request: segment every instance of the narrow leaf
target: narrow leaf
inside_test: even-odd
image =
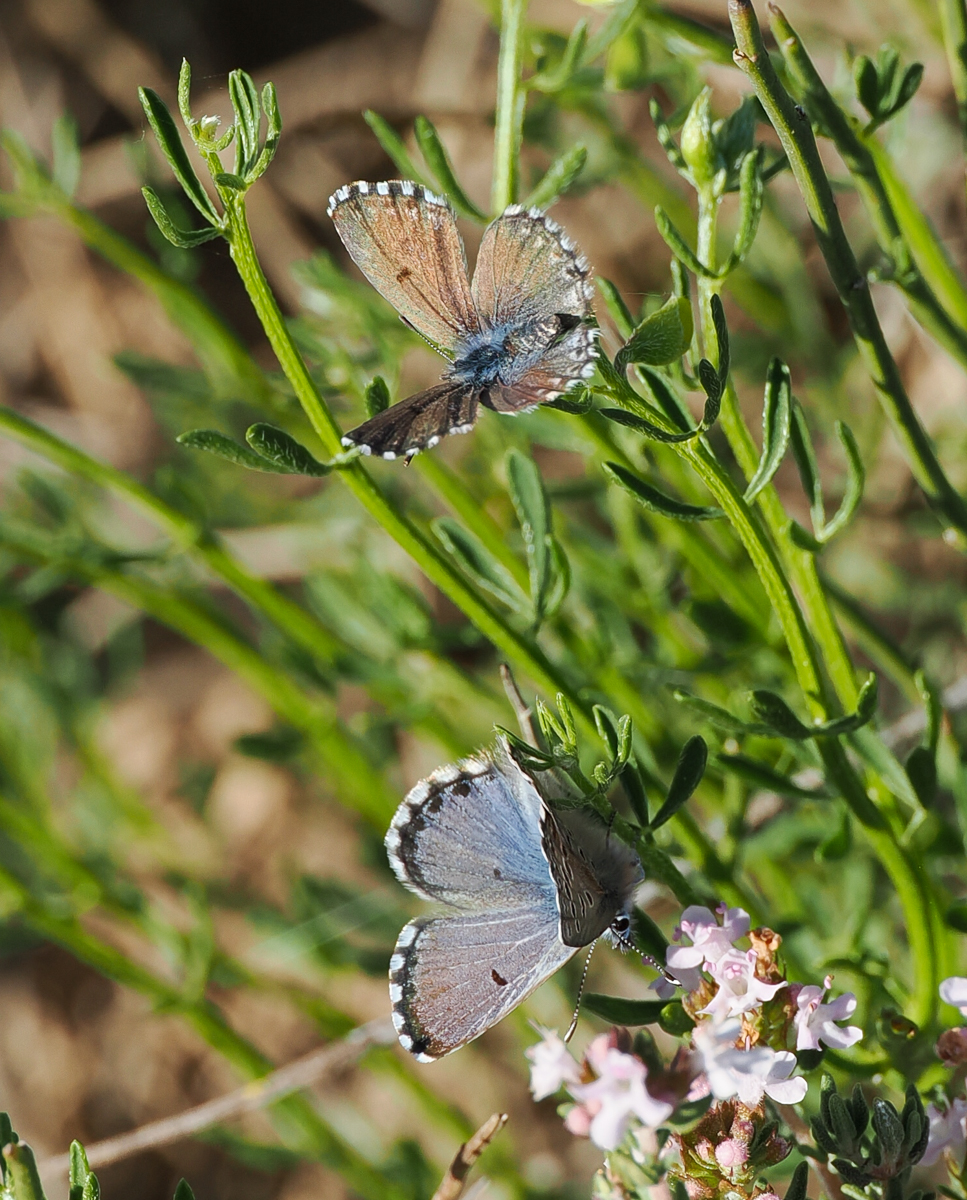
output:
[[[681,809],[694,792],[704,775],[708,756],[707,743],[699,736],[695,736],[688,741],[682,749],[674,775],[665,800],[652,820],[650,826],[653,831],[658,829]]]
[[[183,57],[179,73],[177,99],[179,111],[186,128],[191,129],[193,122],[190,105],[191,67],[187,59]]]
[[[224,172],[218,172],[213,177],[215,183],[221,187],[225,187],[238,192],[244,192],[248,186],[246,179],[237,174]]]
[[[595,1015],[616,1025],[636,1027],[657,1023],[661,1011],[667,1004],[667,1000],[638,1000],[615,997],[594,993],[586,993],[583,1002],[583,1007]]]
[[[904,768],[912,786],[921,804],[926,808],[930,807],[936,798],[938,777],[935,754],[925,745],[915,746],[907,758]]]
[[[909,66],[903,74],[894,99],[886,116],[891,117],[900,111],[913,97],[919,88],[922,81],[924,70],[923,64],[916,62]]]
[[[655,210],[655,221],[658,231],[675,256],[689,268],[694,274],[713,279],[717,278],[716,272],[710,270],[701,262],[672,222],[662,207],[658,206]]]
[[[788,367],[778,358],[774,358],[768,367],[763,405],[763,423],[762,452],[756,472],[748,484],[744,497],[745,501],[751,504],[759,494],[773,479],[782,461],[789,443],[791,416],[791,379]]]
[[[389,123],[373,110],[366,110],[363,115],[384,151],[398,169],[402,177],[425,186],[430,186],[424,174],[417,169],[403,141]]]
[[[282,122],[278,104],[276,90],[273,83],[267,82],[262,90],[262,106],[266,119],[266,139],[256,162],[246,177],[249,184],[254,183],[265,171],[274,157],[280,140],[282,129]]]
[[[672,693],[675,700],[685,705],[706,719],[713,725],[728,732],[739,735],[745,735],[756,730],[751,726],[725,709],[713,703],[697,696],[684,689],[678,688]]]
[[[451,161],[433,124],[425,116],[417,115],[414,125],[415,135],[424,158],[430,170],[443,191],[450,199],[455,209],[459,214],[484,224],[488,218],[469,198],[457,180]]]
[[[605,464],[605,468],[617,482],[632,494],[645,507],[664,516],[680,520],[706,520],[715,519],[722,516],[722,510],[717,507],[691,505],[668,496],[618,464],[609,462]]]
[[[371,418],[386,410],[390,403],[391,397],[385,379],[378,374],[366,385],[364,397],[365,410],[368,418]]]
[[[774,770],[763,763],[740,754],[719,754],[715,756],[715,763],[724,770],[729,771],[751,784],[773,791],[780,795],[795,799],[830,799],[833,794],[827,787],[807,788],[795,783],[793,779]]]
[[[585,167],[587,160],[587,149],[583,144],[577,143],[553,161],[547,171],[524,202],[524,208],[535,207],[544,210],[554,204],[560,197],[571,189]]]
[[[867,55],[860,55],[853,63],[853,77],[857,98],[870,115],[875,118],[878,114],[879,100],[879,78],[873,61]]]
[[[813,736],[814,731],[802,723],[780,696],[766,689],[756,689],[750,695],[750,707],[756,720],[769,727],[779,736],[796,740],[803,740]]]
[[[321,477],[330,473],[331,467],[318,461],[303,445],[282,429],[265,423],[255,423],[246,432],[246,440],[251,448],[264,458],[275,464],[279,470],[289,473]]]
[[[725,390],[728,380],[730,369],[731,356],[729,334],[723,304],[718,294],[713,294],[710,301],[710,306],[717,343],[717,369],[720,386],[720,394]]]
[[[177,247],[185,249],[193,248],[222,235],[220,229],[210,225],[198,230],[183,230],[175,226],[161,200],[151,187],[144,186],[142,191],[148,210],[159,230],[168,241]]]
[[[784,1200],[806,1200],[807,1192],[809,1167],[807,1162],[803,1161],[797,1165],[786,1191]]]
[[[848,426],[843,421],[836,421],[836,432],[846,454],[848,474],[846,491],[839,508],[833,518],[816,534],[820,543],[826,543],[849,524],[861,501],[865,485],[865,470],[855,438]]]
[[[692,433],[690,415],[680,397],[661,374],[645,366],[640,365],[636,368],[638,376],[647,387],[657,405],[676,426],[685,432]]]
[[[179,1182],[175,1190],[173,1200],[195,1200],[193,1191],[185,1179],[183,1177]]]
[[[260,105],[258,92],[250,75],[242,70],[233,70],[229,75],[228,81],[229,95],[235,115],[236,137],[236,151],[235,174],[244,178],[254,166],[258,155],[260,127]]]
[[[622,409],[608,408],[603,408],[598,411],[606,418],[641,433],[654,440],[664,443],[680,443],[692,440],[701,432],[697,429],[686,433],[677,434],[669,433],[646,419]]]
[[[634,330],[615,358],[615,366],[618,371],[624,371],[629,363],[641,363],[649,365],[667,365],[680,359],[690,345],[692,337],[691,308],[687,302],[673,295],[661,308],[644,319]]]
[[[669,160],[675,169],[681,173],[686,173],[688,169],[672,131],[656,99],[652,98],[649,103],[649,111],[655,126],[657,137]]]
[[[531,604],[510,573],[486,548],[478,539],[449,517],[439,517],[431,523],[436,536],[462,569],[481,586],[517,612],[524,613],[529,611]]]
[[[814,531],[818,534],[823,528],[825,517],[822,489],[815,453],[802,406],[793,399],[792,406],[792,418],[790,430],[790,443],[810,509]]]
[[[176,178],[188,197],[204,217],[212,224],[218,224],[220,219],[217,211],[195,172],[167,106],[158,94],[150,88],[143,87],[138,90],[143,108],[157,140]]]
[[[52,130],[52,180],[70,199],[74,196],[80,176],[81,158],[76,122],[70,114],[64,113],[55,120]]]
[[[596,281],[609,313],[617,328],[620,335],[626,340],[631,336],[635,323],[632,315],[615,284],[603,277],[597,276]]]
[[[649,821],[649,807],[646,789],[640,773],[635,763],[629,762],[620,775],[621,783],[636,819],[641,826],[646,826]]]
[[[69,1157],[69,1200],[82,1200],[83,1192],[91,1173],[85,1151],[81,1143],[75,1140],[70,1144]]]
[[[550,578],[551,557],[548,543],[551,530],[551,518],[549,505],[539,470],[531,458],[512,448],[507,455],[507,471],[510,493],[525,542],[529,567],[531,595],[536,617],[540,619],[544,614]]]
[[[199,429],[180,434],[176,439],[179,444],[212,453],[238,465],[269,473],[287,473],[285,469],[259,455],[248,447],[237,442],[218,431]]]
[[[854,732],[869,723],[875,713],[878,701],[878,690],[877,677],[871,673],[861,688],[857,700],[857,708],[855,713],[835,719],[813,728],[812,736],[836,736]]]
[[[761,147],[745,155],[741,166],[739,189],[739,221],[731,253],[721,273],[727,275],[744,260],[751,248],[758,230],[764,196],[764,187],[761,170],[762,152]]]

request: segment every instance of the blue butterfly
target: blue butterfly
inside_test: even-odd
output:
[[[501,413],[516,414],[557,398],[594,374],[597,329],[591,322],[593,292],[589,265],[558,224],[537,209],[507,208],[484,232],[471,285],[464,249],[449,202],[408,180],[373,183],[359,182],[342,187],[330,197],[328,211],[347,250],[371,284],[395,307],[403,319],[451,362],[440,383],[389,408],[344,436],[343,445],[388,459],[409,458],[449,434],[470,432],[476,422],[479,404]]]

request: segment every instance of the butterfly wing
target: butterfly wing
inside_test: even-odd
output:
[[[442,383],[399,402],[343,436],[342,445],[349,447],[358,446],[363,452],[389,459],[412,456],[422,450],[434,446],[446,435],[470,432],[477,419],[478,404],[476,396],[468,392],[463,384]]]
[[[598,328],[582,324],[560,333],[533,365],[526,365],[519,377],[506,383],[491,386],[481,400],[486,406],[503,413],[520,413],[559,397],[584,383],[594,374]]]
[[[590,267],[560,226],[537,209],[526,210],[514,204],[486,228],[478,254],[472,285],[472,295],[481,320],[492,327],[526,322],[557,314],[569,314],[584,319],[590,314],[593,295]]]
[[[541,818],[542,848],[557,889],[557,901],[560,918],[560,938],[565,945],[577,948],[589,944],[608,929],[620,912],[629,906],[635,888],[642,878],[640,861],[631,849],[610,836],[607,827],[581,810],[552,810],[545,804]]]
[[[458,908],[507,910],[525,907],[543,910],[555,903],[554,885],[540,846],[541,799],[531,781],[499,742],[495,750],[438,770],[412,789],[398,808],[385,838],[390,863],[401,882],[420,896]]]
[[[577,951],[561,942],[556,910],[552,902],[539,909],[527,907],[439,918],[418,918],[403,928],[390,963],[390,990],[394,1022],[401,1044],[423,1062],[434,1060],[475,1039],[509,1013]]]
[[[448,201],[409,181],[391,181],[373,184],[358,182],[342,187],[330,197],[328,212],[349,254],[369,281],[419,333],[443,349],[451,349],[459,338],[480,328],[471,295],[464,250]]]

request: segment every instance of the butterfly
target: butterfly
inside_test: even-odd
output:
[[[643,876],[637,854],[613,837],[605,825],[582,809],[551,809],[502,737],[493,749],[439,769],[411,790],[396,812],[385,839],[389,862],[402,883],[421,897],[443,904],[443,915],[417,917],[402,929],[390,962],[390,994],[394,1023],[401,1045],[422,1061],[432,1061],[468,1043],[496,1024],[578,951],[607,932],[627,944],[633,894]]]
[[[471,284],[464,249],[449,202],[411,181],[348,184],[331,195],[327,210],[349,254],[372,285],[397,309],[402,319],[450,361],[440,383],[387,409],[343,437],[342,444],[385,459],[406,458],[436,445],[445,435],[470,432],[482,405],[500,413],[518,414],[557,398],[594,374],[597,328],[590,323],[593,293],[589,265],[559,225],[537,209],[511,205],[485,229]]]

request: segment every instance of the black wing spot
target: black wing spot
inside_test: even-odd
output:
[[[406,280],[412,276],[412,272],[408,267],[403,267],[397,274],[397,280],[401,285]]]
[[[491,973],[491,977],[496,984],[501,987],[507,986],[508,981],[499,974],[496,969],[492,968]]]
[[[495,879],[502,879],[502,874],[499,868],[495,867],[493,870],[493,874]]]

